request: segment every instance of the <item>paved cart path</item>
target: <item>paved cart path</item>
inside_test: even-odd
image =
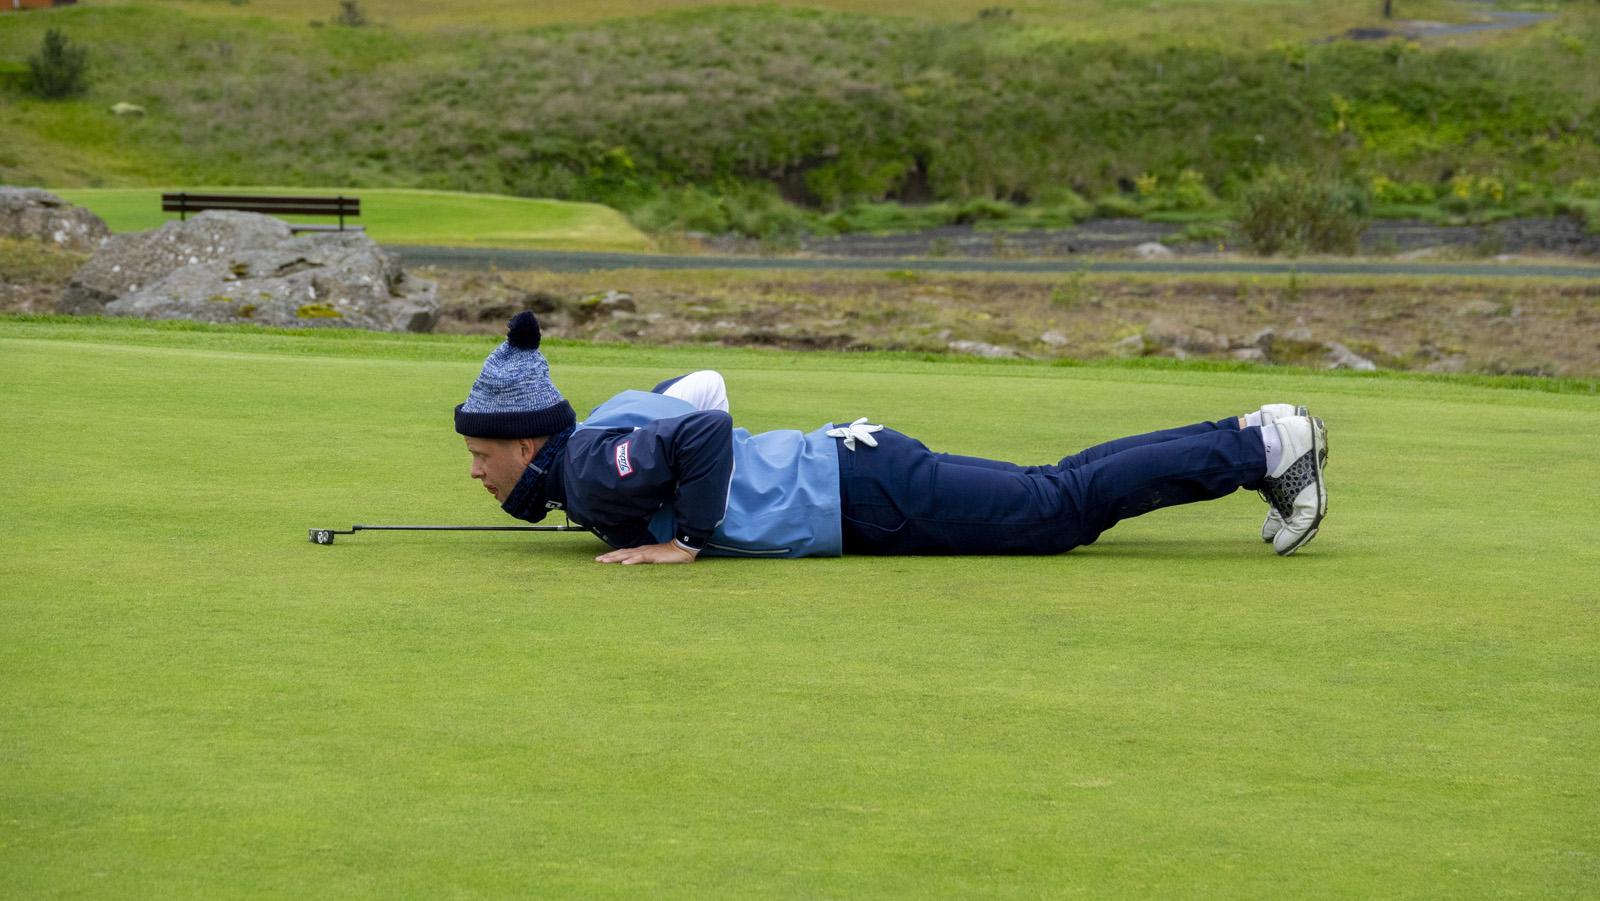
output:
[[[1173,261],[1169,262],[1034,260],[986,260],[784,257],[732,257],[594,252],[540,251],[387,245],[386,249],[400,254],[407,266],[437,266],[441,268],[574,271],[629,269],[675,270],[692,269],[757,270],[765,269],[854,271],[867,270],[902,270],[977,273],[1071,273],[1089,269],[1099,273],[1196,275],[1201,274],[1285,274],[1446,276],[1460,278],[1600,278],[1600,266],[1541,264],[1442,264],[1426,263]]]

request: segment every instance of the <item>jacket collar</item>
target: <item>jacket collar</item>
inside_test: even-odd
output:
[[[502,507],[511,516],[532,523],[540,522],[551,509],[560,508],[565,497],[557,499],[555,508],[549,506],[551,491],[558,487],[559,479],[550,478],[551,472],[555,467],[575,427],[569,426],[560,432],[551,436],[530,463]]]

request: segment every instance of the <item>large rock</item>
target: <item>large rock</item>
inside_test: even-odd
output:
[[[1215,352],[1225,343],[1209,330],[1192,326],[1163,314],[1154,314],[1144,333],[1145,338],[1163,345],[1190,353],[1205,354]]]
[[[92,252],[110,237],[110,231],[103,221],[88,209],[70,204],[59,197],[42,189],[0,186],[0,238],[37,240],[65,249],[80,252]]]
[[[254,214],[207,212],[185,223],[174,223],[134,236],[118,236],[78,271],[61,308],[64,312],[103,312],[107,315],[296,327],[344,327],[388,331],[431,332],[442,310],[435,282],[406,276],[397,258],[383,251],[364,232],[336,232],[293,237],[282,221]],[[94,308],[98,298],[113,297]]]
[[[1170,248],[1159,242],[1147,242],[1134,246],[1133,254],[1141,260],[1150,261],[1165,261],[1175,259],[1176,253]]]
[[[280,327],[347,327],[386,331],[428,332],[436,325],[441,309],[435,282],[407,277],[395,257],[382,251],[364,233],[349,232],[292,238],[270,249],[238,251],[212,261],[185,266],[153,284],[133,291],[105,307],[107,315],[233,323],[249,322]]]
[[[267,250],[294,237],[287,223],[265,215],[230,211],[206,211],[186,221],[168,222],[154,230],[119,234],[104,243],[92,258],[73,275],[57,311],[77,315],[103,314],[108,303],[160,281],[183,267],[216,261],[238,251]]]

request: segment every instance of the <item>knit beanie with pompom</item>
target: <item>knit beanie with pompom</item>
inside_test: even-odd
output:
[[[458,433],[469,437],[499,439],[530,438],[553,435],[576,423],[574,410],[552,383],[546,358],[538,351],[542,332],[533,312],[522,312],[510,320],[506,341],[489,355],[465,402],[455,408],[455,426]]]

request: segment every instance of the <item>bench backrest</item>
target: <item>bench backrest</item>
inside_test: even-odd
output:
[[[279,216],[321,215],[326,216],[355,217],[360,215],[360,200],[352,197],[244,195],[178,192],[162,194],[162,212],[196,213],[208,210],[233,210]]]

